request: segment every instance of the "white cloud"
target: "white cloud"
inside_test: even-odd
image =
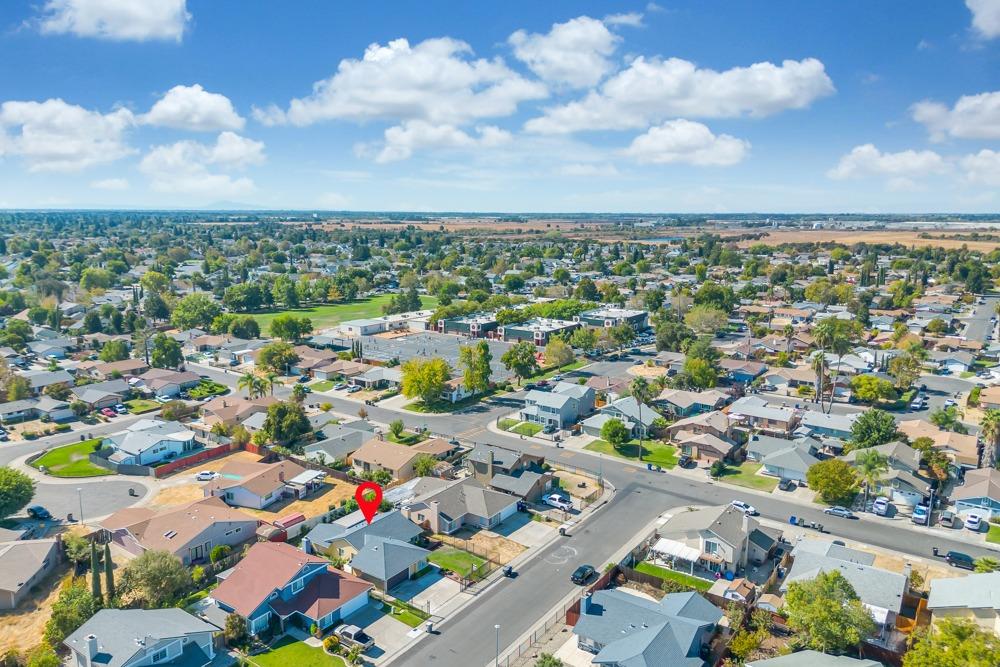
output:
[[[222,197],[244,194],[254,189],[254,182],[246,177],[233,178],[230,174],[210,171],[211,167],[225,172],[240,169],[264,162],[264,144],[227,131],[220,134],[214,144],[205,144],[190,140],[179,141],[172,144],[156,146],[142,159],[138,169],[150,178],[153,189],[162,192],[205,194]]]
[[[667,11],[663,7],[655,2],[650,1],[646,5],[646,12],[662,12]]]
[[[624,154],[642,163],[664,164],[669,163],[685,163],[700,166],[729,166],[740,162],[745,156],[750,147],[749,142],[727,135],[715,135],[703,124],[683,119],[676,119],[651,128],[645,133],[635,138]]]
[[[129,182],[123,178],[110,178],[106,179],[93,181],[89,184],[91,188],[103,190],[118,191],[127,190],[129,187]]]
[[[186,0],[47,0],[40,21],[41,32],[49,34],[73,34],[80,37],[92,37],[102,39],[125,41],[167,40],[180,41],[190,16],[186,9]]]
[[[385,145],[375,158],[376,162],[385,163],[403,160],[411,157],[414,151],[422,149],[468,149],[480,147],[491,148],[511,141],[511,134],[494,126],[477,127],[478,138],[452,125],[434,125],[423,121],[405,121],[402,125],[388,128],[384,132]]]
[[[558,168],[557,173],[564,176],[581,177],[612,177],[620,175],[617,168],[612,164],[572,163]]]
[[[968,155],[962,158],[959,163],[965,178],[968,182],[993,187],[1000,187],[1000,152],[984,149],[977,153]]]
[[[911,114],[914,120],[926,126],[933,141],[942,141],[948,136],[960,138],[993,139],[1000,139],[1000,91],[962,96],[951,109],[942,103],[926,100],[914,104],[911,108]]]
[[[921,151],[907,150],[895,153],[883,153],[872,144],[856,146],[848,155],[842,156],[838,164],[826,174],[831,178],[841,180],[871,176],[887,176],[896,179],[905,179],[943,173],[949,171],[949,166],[942,156],[933,151],[927,150]],[[896,182],[902,185],[905,181],[899,180]]]
[[[966,5],[973,15],[972,25],[979,35],[987,39],[1000,37],[1000,0],[966,0]]]
[[[0,105],[0,135],[8,128],[15,130],[6,139],[5,153],[21,156],[27,164],[29,171],[76,171],[95,165],[112,162],[135,152],[125,142],[125,132],[136,122],[133,114],[125,108],[105,114],[67,103],[60,99],[50,99],[43,102],[27,101],[8,101]]]
[[[834,87],[821,61],[810,58],[801,61],[787,60],[780,65],[767,62],[721,71],[698,68],[694,63],[676,58],[664,59],[639,56],[626,68],[603,83],[599,91],[592,91],[583,99],[547,109],[542,117],[529,120],[525,129],[540,133],[565,133],[584,130],[620,129],[640,128],[673,116],[700,117],[732,117],[746,115],[761,117],[787,110],[805,108],[815,100],[833,93]]]
[[[604,22],[585,16],[581,16],[562,23],[555,23],[548,34],[527,33],[523,30],[515,31],[507,40],[513,48],[515,57],[526,64],[534,73],[544,80],[557,84],[575,87],[588,87],[596,84],[613,68],[610,59],[622,38],[609,31]]]
[[[160,99],[155,103],[149,112],[141,117],[141,121],[148,124],[186,130],[199,131],[241,130],[246,122],[235,110],[229,98],[223,95],[206,91],[199,83],[192,86],[178,85],[172,88]]]
[[[366,49],[363,59],[343,59],[333,77],[314,83],[312,95],[291,101],[286,111],[274,106],[254,110],[255,118],[267,125],[286,123],[302,126],[333,119],[364,121],[374,119],[406,120],[418,119],[437,124],[460,124],[482,118],[507,116],[515,112],[520,102],[545,97],[548,92],[543,84],[525,79],[506,66],[502,59],[471,59],[471,48],[464,42],[448,38],[427,39],[412,47],[406,39],[393,40],[386,45],[372,44]]]
[[[631,27],[643,27],[643,14],[638,12],[623,13],[613,14],[605,16],[603,20],[606,25],[621,25]]]

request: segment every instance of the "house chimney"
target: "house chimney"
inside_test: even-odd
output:
[[[307,536],[302,538],[301,544],[301,548],[304,553],[309,554],[313,554],[313,548],[310,540]]]
[[[86,657],[86,663],[89,667],[92,663],[98,652],[98,643],[96,635],[90,634],[84,637],[84,653]]]

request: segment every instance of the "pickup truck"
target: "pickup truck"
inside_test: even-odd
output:
[[[374,639],[368,635],[359,627],[355,625],[342,625],[334,630],[335,635],[339,637],[342,642],[351,645],[360,646],[362,650],[366,650],[374,646]]]

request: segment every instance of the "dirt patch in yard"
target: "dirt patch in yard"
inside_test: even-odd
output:
[[[666,367],[639,365],[633,365],[626,370],[627,374],[649,378],[656,378],[667,374],[668,370]]]
[[[560,483],[560,488],[574,497],[582,499],[591,499],[595,494],[599,494],[600,490],[595,480],[589,477],[559,469],[555,469],[555,474]],[[582,488],[578,485],[582,483],[586,484]]]
[[[308,517],[316,516],[327,512],[331,506],[339,506],[341,500],[349,499],[354,497],[357,485],[338,480],[334,483],[327,483],[316,493],[305,499],[297,500],[288,499],[275,503],[263,510],[255,510],[247,508],[239,508],[244,511],[269,521],[296,513],[301,513]]]
[[[0,654],[14,648],[24,652],[40,644],[44,628],[51,615],[52,607],[56,600],[62,584],[70,575],[70,566],[64,563],[38,585],[37,590],[24,599],[16,610],[0,613]]]
[[[872,551],[875,555],[874,567],[902,574],[906,563],[910,563],[913,571],[922,577],[925,583],[924,587],[925,591],[929,582],[934,579],[949,578],[965,576],[965,571],[950,567],[943,561],[939,564],[932,562],[916,561],[893,554],[888,554]],[[858,550],[866,550],[863,546],[857,545]]]
[[[524,545],[490,531],[464,528],[452,535],[434,534],[433,539],[488,559],[501,565],[507,564],[526,549]]]
[[[204,497],[204,493],[202,487],[204,483],[195,483],[169,487],[162,489],[150,502],[148,506],[155,508],[167,508],[185,504],[198,500]]]

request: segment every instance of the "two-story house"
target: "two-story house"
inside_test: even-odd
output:
[[[660,539],[652,547],[653,552],[662,558],[686,561],[690,568],[697,566],[713,572],[734,572],[747,567],[748,563],[761,564],[767,559],[780,534],[773,531],[763,530],[759,522],[738,509],[727,505],[676,512],[659,530]]]
[[[211,593],[216,605],[225,612],[238,614],[246,618],[249,634],[256,635],[273,623],[283,631],[290,624],[308,632],[313,624],[324,631],[368,604],[371,583],[332,567],[326,558],[311,555],[286,543],[257,542]]]
[[[512,494],[533,503],[552,488],[554,476],[543,469],[544,457],[513,449],[493,445],[477,444],[466,458],[465,463],[472,477],[492,489]]]
[[[560,382],[550,391],[530,390],[525,397],[525,404],[519,414],[520,420],[536,423],[561,429],[565,428],[579,420],[579,418],[592,412],[596,395],[594,389],[585,385]]]
[[[183,665],[193,667],[203,667],[212,663],[216,653],[213,638],[221,629],[177,608],[160,609],[101,609],[66,638],[63,644],[70,649],[69,666],[74,667],[142,667],[152,665]]]

